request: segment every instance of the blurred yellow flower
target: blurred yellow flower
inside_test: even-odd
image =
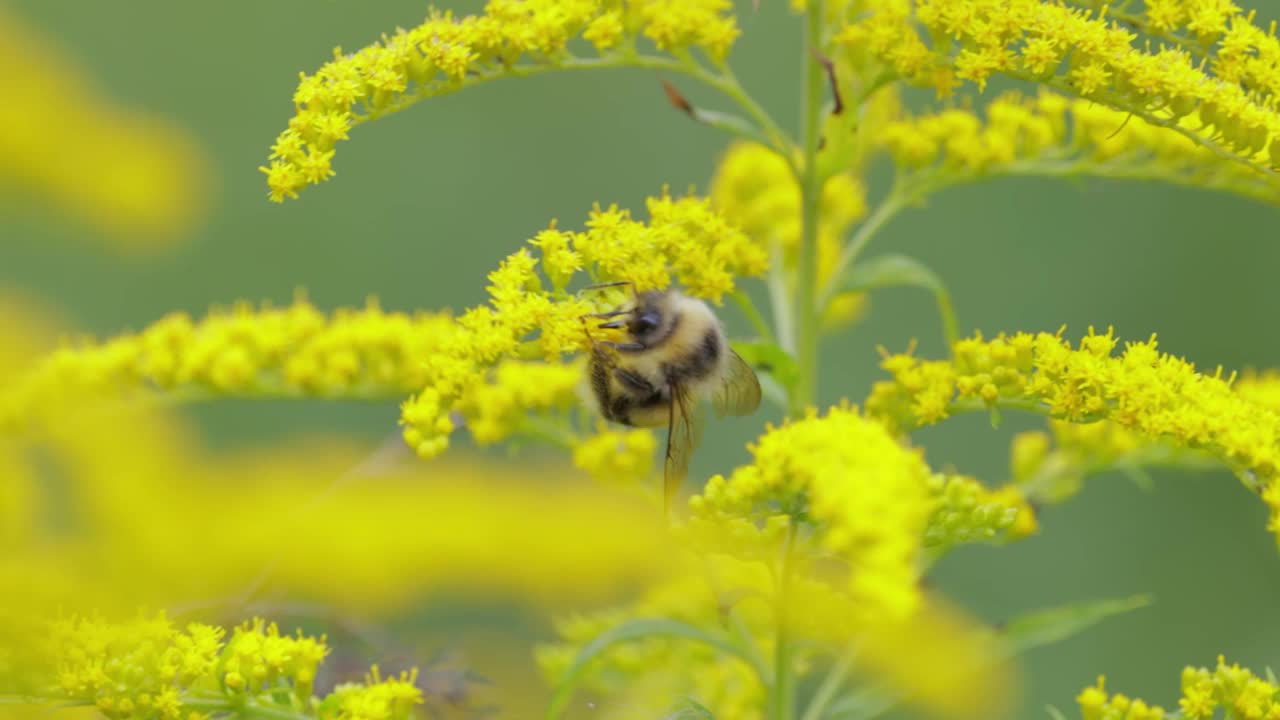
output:
[[[27,509],[44,506],[50,514],[74,512],[64,533],[51,535],[42,523],[26,523],[26,532],[7,530],[0,560],[0,584],[20,583],[26,590],[11,611],[61,605],[69,609],[125,611],[137,605],[177,607],[268,602],[319,602],[337,612],[392,612],[440,591],[513,596],[538,602],[611,596],[620,586],[664,573],[666,536],[659,510],[638,511],[632,501],[582,481],[569,481],[554,467],[523,466],[517,477],[489,464],[404,465],[385,449],[376,454],[345,441],[317,438],[268,451],[215,453],[201,447],[177,415],[116,411],[87,413],[48,432],[43,442],[10,440],[0,445],[0,487],[19,487]],[[60,469],[57,489],[46,478],[51,460]],[[252,501],[226,502],[239,495]]]
[[[0,179],[95,229],[87,235],[107,241],[113,249],[128,252],[156,250],[186,239],[204,219],[209,201],[211,168],[193,136],[161,116],[119,106],[94,86],[87,71],[55,42],[17,16],[10,8],[0,6],[0,65],[9,69],[0,79]]]
[[[739,142],[732,145],[720,160],[711,184],[710,199],[715,207],[765,249],[776,243],[785,251],[787,262],[793,266],[797,260],[801,236],[801,189],[786,160],[768,147],[754,143]],[[832,270],[847,229],[866,214],[866,190],[861,179],[849,172],[838,172],[828,178],[823,188],[818,240],[819,264],[819,279],[825,281]]]

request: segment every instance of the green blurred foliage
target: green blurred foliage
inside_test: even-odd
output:
[[[667,107],[656,75],[637,70],[549,75],[496,82],[357,128],[336,155],[337,178],[282,206],[269,203],[259,166],[289,115],[298,71],[316,69],[337,45],[355,48],[392,29],[419,22],[427,8],[418,0],[280,0],[199,4],[138,0],[116,3],[22,0],[15,9],[61,40],[118,100],[166,114],[196,133],[215,159],[217,194],[211,224],[184,248],[148,259],[122,259],[83,240],[93,230],[65,223],[46,209],[0,200],[0,283],[36,293],[61,307],[86,330],[102,335],[138,328],[171,310],[199,311],[238,299],[286,301],[301,286],[320,307],[358,304],[373,293],[390,309],[462,307],[482,300],[487,271],[552,218],[579,228],[594,201],[637,208],[663,185],[704,188],[727,139]],[[1159,185],[1008,179],[948,191],[886,227],[870,250],[914,254],[940,273],[951,289],[964,331],[1055,330],[1064,323],[1075,337],[1092,324],[1136,340],[1159,332],[1161,347],[1209,369],[1280,366],[1280,337],[1272,328],[1280,301],[1277,211],[1242,199]],[[938,567],[935,586],[995,621],[1035,607],[1150,591],[1155,605],[1028,657],[1023,717],[1042,717],[1047,702],[1074,713],[1074,695],[1102,672],[1114,688],[1164,703],[1175,697],[1181,666],[1211,664],[1219,652],[1248,667],[1280,666],[1280,625],[1272,620],[1280,595],[1280,561],[1261,506],[1225,470],[1197,477],[1162,473],[1152,493],[1119,476],[1097,478],[1078,499],[1044,513],[1040,536],[1007,548],[966,547]],[[891,290],[875,296],[868,320],[825,345],[821,390],[824,400],[861,399],[878,372],[876,345],[899,351],[917,337],[924,356],[942,353],[941,333],[931,298],[915,290]],[[322,428],[379,438],[395,433],[395,405],[226,401],[193,409],[216,443],[265,445],[281,435]],[[743,36],[730,59],[743,83],[786,124],[794,126],[798,97],[800,27],[780,0],[765,0],[757,12],[740,2]],[[998,431],[977,416],[959,418],[917,436],[934,467],[952,466],[995,482],[1006,478],[1008,440],[1034,421],[1010,416]],[[727,470],[747,457],[744,445],[763,426],[763,416],[717,425],[695,461],[695,475]],[[680,78],[690,99],[710,105],[714,97]],[[743,319],[726,309],[730,329],[746,328]],[[882,171],[871,179],[873,196],[887,179]]]

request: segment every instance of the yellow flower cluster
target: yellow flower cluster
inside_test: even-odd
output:
[[[691,504],[695,516],[754,518],[803,512],[818,526],[823,545],[846,558],[850,567],[850,592],[855,609],[866,616],[896,618],[910,615],[920,603],[916,564],[934,502],[929,491],[929,471],[919,454],[904,448],[878,423],[861,417],[854,408],[839,405],[823,416],[814,415],[770,429],[752,448],[754,463],[737,469],[729,478],[714,476]]]
[[[936,474],[929,481],[929,490],[936,498],[936,507],[924,532],[924,546],[941,547],[992,539],[1003,533],[1005,538],[1012,540],[1021,539],[1033,534],[1038,527],[1035,513],[1020,488],[1013,484],[993,491],[988,489],[975,479],[967,476]]]
[[[204,217],[207,164],[194,138],[162,117],[116,106],[95,87],[84,69],[53,42],[7,9],[0,9],[0,65],[22,71],[8,73],[3,84],[4,102],[0,104],[0,175],[9,187],[15,187],[94,226],[121,251],[147,250],[169,245],[189,234]]]
[[[666,192],[647,201],[648,224],[615,206],[594,208],[583,232],[561,231],[554,222],[508,258],[489,277],[490,304],[469,309],[456,320],[456,332],[423,356],[424,388],[402,406],[405,441],[423,457],[436,457],[448,447],[450,433],[461,425],[475,430],[476,419],[499,418],[498,422],[481,423],[477,441],[493,442],[520,428],[521,408],[543,410],[567,404],[582,373],[578,365],[555,365],[560,357],[590,347],[582,316],[611,307],[603,302],[630,300],[628,288],[570,294],[565,288],[582,273],[590,282],[627,281],[638,291],[666,288],[675,280],[690,294],[717,302],[735,287],[735,277],[761,275],[767,268],[767,252],[713,209],[708,200],[691,196],[673,198]],[[552,364],[514,363],[510,359],[541,356]]]
[[[1157,350],[1155,340],[1128,343],[1120,356],[1112,356],[1117,341],[1110,332],[1102,336],[1090,330],[1075,349],[1058,334],[1016,334],[987,341],[979,336],[956,343],[952,361],[923,361],[908,354],[886,357],[881,366],[893,375],[893,380],[876,383],[867,402],[868,412],[904,430],[936,422],[967,406],[994,409],[1003,406],[1026,407],[1076,424],[1106,419],[1145,438],[1208,451],[1262,489],[1263,498],[1272,509],[1270,529],[1280,534],[1280,416],[1273,410],[1239,396],[1219,369],[1214,375],[1199,374],[1190,363]]]
[[[1162,707],[1149,705],[1141,699],[1132,699],[1120,693],[1109,695],[1105,688],[1105,677],[1100,677],[1095,685],[1085,689],[1075,698],[1081,709],[1082,720],[1164,720],[1166,713]]]
[[[930,182],[944,184],[983,174],[1040,174],[1056,176],[1078,176],[1089,175],[1128,179],[1145,178],[1227,191],[1276,202],[1276,187],[1265,177],[1174,131],[1088,100],[1073,99],[1042,89],[1034,99],[1015,92],[1005,93],[985,106],[985,120],[973,111],[956,108],[891,121],[882,125],[878,139],[902,169],[930,169]]]
[[[426,377],[421,361],[456,331],[452,318],[442,314],[385,312],[373,300],[363,309],[340,309],[327,316],[301,297],[285,308],[255,308],[245,302],[225,310],[215,310],[197,322],[185,313],[173,313],[136,334],[120,335],[104,342],[65,346],[50,355],[0,393],[0,429],[12,429],[70,403],[80,407],[91,398],[122,397],[149,389],[181,394],[371,397],[399,397],[421,387]]]
[[[653,468],[653,459],[657,441],[652,431],[645,429],[614,430],[601,427],[597,433],[578,442],[573,449],[573,463],[597,480],[605,483],[632,484],[648,478]]]
[[[801,193],[799,185],[787,161],[767,146],[756,143],[739,142],[732,145],[719,162],[710,188],[710,197],[716,208],[766,248],[775,243],[782,247],[790,264],[795,262],[801,239]],[[838,172],[828,178],[823,188],[818,236],[820,280],[825,280],[832,268],[847,229],[866,214],[866,189],[860,178],[848,172]]]
[[[714,206],[763,248],[780,247],[787,267],[794,268],[798,262],[801,234],[801,194],[799,184],[786,160],[768,147],[757,143],[739,142],[731,146],[717,166],[710,190],[710,197]],[[819,282],[826,283],[834,270],[848,229],[866,214],[866,189],[860,178],[848,171],[832,173],[823,186],[817,238]],[[845,293],[835,296],[822,319],[828,328],[835,328],[857,318],[863,309],[864,293]]]
[[[317,716],[322,720],[409,720],[417,716],[413,712],[415,706],[423,703],[423,694],[417,685],[418,672],[417,668],[402,672],[396,677],[382,678],[379,668],[375,664],[362,683],[343,683],[336,686],[331,694],[319,704]]]
[[[176,631],[162,614],[158,617],[140,617],[131,622],[116,624],[108,623],[99,618],[74,617],[49,624],[44,659],[49,662],[51,675],[56,672],[56,687],[67,698],[92,704],[108,718],[139,718],[163,720],[188,720],[191,712],[182,705],[181,692],[214,671],[221,646],[222,629],[193,623],[186,631]]]
[[[119,623],[108,622],[98,617],[75,616],[51,623],[43,644],[28,661],[41,666],[48,673],[47,684],[69,700],[92,704],[108,718],[135,720],[198,720],[235,711],[266,716],[314,717],[323,720],[408,720],[412,707],[423,702],[423,692],[415,686],[416,670],[383,680],[375,666],[364,682],[342,684],[320,701],[311,695],[317,670],[328,652],[325,639],[302,635],[282,636],[275,625],[256,618],[238,626],[224,646],[222,628],[195,622],[180,631],[162,614]]]
[[[335,49],[334,58],[312,75],[302,73],[294,96],[295,114],[272,148],[270,167],[264,167],[272,200],[294,197],[306,185],[320,183],[333,175],[332,162],[336,142],[347,139],[351,127],[403,108],[426,98],[446,94],[482,81],[589,61],[573,57],[567,45],[579,36],[593,44],[604,59],[614,58],[621,64],[636,53],[635,42],[640,36],[649,39],[660,52],[680,53],[696,47],[718,62],[724,58],[739,33],[730,0],[489,0],[482,15],[458,18],[433,10],[422,24],[396,33],[351,54]]]
[[[230,691],[249,695],[274,694],[281,683],[288,684],[297,703],[305,703],[310,697],[317,669],[328,652],[324,637],[318,639],[303,636],[300,631],[296,637],[281,636],[275,623],[267,623],[258,617],[237,627],[227,643],[218,668],[222,687]]]
[[[1185,667],[1182,673],[1178,716],[1187,720],[1213,720],[1218,709],[1224,710],[1227,717],[1243,720],[1273,720],[1280,717],[1280,687],[1271,680],[1263,679],[1237,664],[1228,665],[1220,655],[1215,669]],[[1160,706],[1151,706],[1139,699],[1131,699],[1121,694],[1108,694],[1105,688],[1105,679],[1100,677],[1096,685],[1083,690],[1077,698],[1083,720],[1162,720],[1168,716]]]
[[[1280,56],[1274,37],[1253,25],[1252,18],[1230,3],[1171,2],[1155,4],[1164,29],[1197,15],[1213,16],[1212,21],[1197,22],[1196,40],[1179,44],[1171,34],[1159,51],[1134,47],[1135,33],[1109,18],[1105,9],[1097,14],[1062,2],[1038,0],[923,0],[919,3],[885,2],[841,31],[837,41],[867,50],[898,75],[949,94],[965,79],[983,88],[991,75],[1000,74],[1035,81],[1176,130],[1181,134],[1271,178],[1271,168],[1280,167],[1280,143],[1270,142],[1280,131],[1276,89],[1280,87]],[[1216,43],[1228,53],[1225,60],[1206,72],[1196,58],[1202,46]],[[921,29],[934,41],[931,46],[921,38]],[[1161,6],[1179,6],[1177,11],[1164,12]]]

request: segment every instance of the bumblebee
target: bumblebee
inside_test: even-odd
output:
[[[633,303],[611,311],[582,317],[591,348],[588,366],[589,389],[599,414],[609,421],[636,427],[668,427],[664,474],[664,496],[667,509],[687,475],[690,455],[700,442],[702,423],[702,401],[709,398],[718,415],[747,416],[759,407],[762,390],[755,372],[730,346],[718,318],[706,303],[673,290],[636,293],[633,286]],[[594,339],[587,320],[591,319],[602,329],[622,330],[624,337],[618,341]],[[591,289],[629,285],[622,282],[596,286]]]

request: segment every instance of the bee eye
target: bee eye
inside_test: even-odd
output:
[[[640,314],[637,319],[636,323],[638,330],[642,332],[648,332],[656,329],[660,323],[660,317],[658,313],[650,311]]]

